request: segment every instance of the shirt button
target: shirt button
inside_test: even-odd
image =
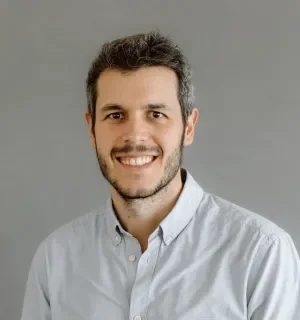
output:
[[[134,255],[130,255],[128,258],[129,261],[134,262],[136,260],[136,256]],[[138,318],[134,320],[139,320],[139,318]]]
[[[133,320],[142,320],[141,316],[135,316],[134,315]]]
[[[167,235],[169,236],[166,236],[165,240],[168,245],[170,243],[172,239],[171,236]]]
[[[118,243],[119,243],[121,239],[119,235],[116,235],[115,238],[115,242]]]

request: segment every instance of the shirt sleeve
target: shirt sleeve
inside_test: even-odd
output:
[[[275,240],[271,239],[264,244],[258,256],[259,261],[259,268],[254,277],[253,290],[248,303],[248,320],[300,320],[300,259],[294,244],[289,234],[285,232],[280,237]]]
[[[50,308],[49,295],[48,283],[47,270],[47,264],[46,245],[45,241],[41,243],[36,251],[31,264],[27,281],[26,286],[21,318],[21,320],[51,320]]]

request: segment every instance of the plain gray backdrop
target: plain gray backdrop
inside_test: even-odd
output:
[[[192,66],[197,102],[200,113],[194,144],[185,150],[184,165],[204,189],[270,219],[290,233],[299,251],[300,246],[299,219],[300,207],[299,201],[300,75],[300,0],[257,0],[153,1],[54,0],[50,1],[36,0],[26,1],[0,0],[0,242],[0,320],[15,320],[20,318],[26,281],[32,257],[39,243],[56,228],[98,206],[109,194],[109,186],[102,178],[94,151],[90,146],[88,132],[84,121],[85,101],[85,81],[89,65],[104,42],[126,35],[158,29],[173,38],[184,51]]]

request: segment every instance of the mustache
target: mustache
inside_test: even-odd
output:
[[[161,150],[157,147],[148,147],[144,145],[135,145],[137,146],[131,145],[127,145],[121,148],[114,148],[113,147],[112,154],[121,153],[126,153],[135,152],[142,153],[151,152],[160,154],[161,152]]]

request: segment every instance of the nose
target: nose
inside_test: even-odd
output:
[[[147,124],[140,119],[140,118],[136,117],[131,119],[126,122],[124,129],[123,137],[123,141],[126,143],[135,143],[144,142],[148,140],[149,136]]]

